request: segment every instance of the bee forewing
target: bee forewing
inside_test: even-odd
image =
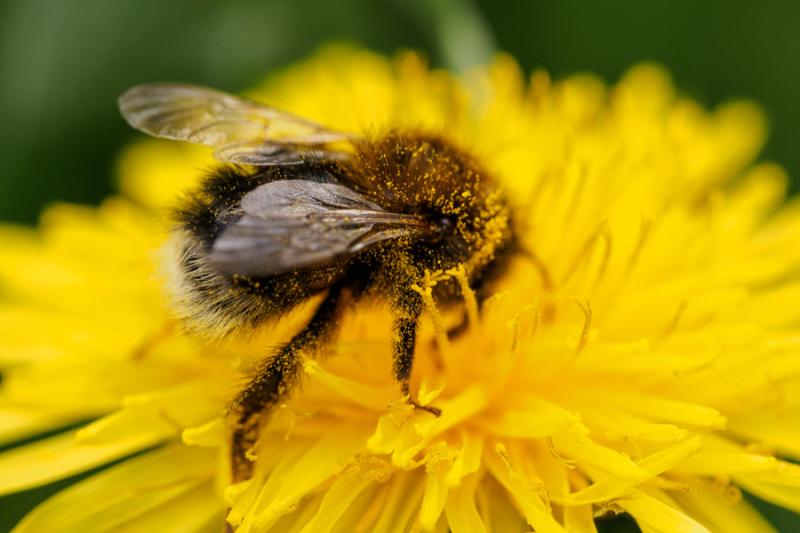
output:
[[[205,145],[216,149],[215,156],[222,161],[255,165],[289,164],[302,161],[310,157],[321,159],[346,157],[346,152],[331,150],[328,145],[350,139],[350,135],[332,130],[310,121],[253,101],[208,88],[184,84],[146,84],[131,88],[118,99],[122,115],[133,127],[153,136]]]
[[[281,180],[263,184],[246,195],[241,203],[244,214],[238,221],[228,226],[214,242],[209,258],[212,264],[222,273],[232,275],[272,275],[298,268],[321,265],[355,253],[385,241],[431,231],[430,227],[420,216],[388,212],[361,194],[338,183],[323,183],[307,180]]]

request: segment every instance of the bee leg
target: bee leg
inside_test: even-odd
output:
[[[301,352],[317,347],[322,339],[329,333],[336,322],[341,308],[340,302],[342,298],[341,287],[333,286],[305,327],[271,357],[262,364],[246,387],[237,395],[229,409],[235,424],[231,440],[231,458],[232,478],[234,482],[246,480],[252,476],[253,463],[246,454],[257,441],[261,423],[274,407],[287,398],[299,380],[302,367],[302,359]]]
[[[402,297],[400,303],[401,313],[395,321],[394,356],[394,362],[393,366],[395,378],[400,384],[403,395],[407,398],[408,403],[414,407],[431,413],[437,416],[441,416],[441,410],[435,407],[419,404],[412,396],[410,392],[410,379],[413,363],[418,322],[422,307],[417,294],[413,293]]]

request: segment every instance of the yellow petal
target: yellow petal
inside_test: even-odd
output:
[[[352,380],[347,379],[325,370],[317,361],[307,360],[304,364],[304,370],[318,382],[336,392],[340,396],[358,405],[371,410],[380,411],[384,410],[388,404],[397,400],[397,392],[384,387],[372,386]]]
[[[161,531],[173,533],[215,533],[224,530],[224,510],[220,503],[219,495],[214,489],[212,483],[204,483],[166,503],[157,509],[135,518],[111,530],[114,533],[136,533]]]
[[[506,492],[501,484],[491,475],[484,475],[476,490],[476,504],[483,523],[489,533],[502,533],[508,531],[525,531],[529,527],[525,518],[521,513],[513,499],[505,497],[498,497],[498,493],[505,496]]]
[[[214,401],[214,395],[206,383],[199,381],[189,383],[137,395],[128,396],[124,400],[124,408],[110,415],[93,422],[80,430],[77,435],[78,441],[83,444],[91,445],[111,443],[120,438],[124,438],[134,433],[151,434],[154,439],[176,436],[185,426],[192,426],[213,418],[219,413],[222,402],[218,399]]]
[[[161,441],[178,434],[179,426],[173,425],[169,419],[162,418],[151,410],[132,407],[121,410],[91,423],[77,431],[75,436],[76,445],[87,447],[109,445],[135,437],[153,442]]]
[[[118,531],[121,526],[131,526],[131,521],[151,513],[163,513],[169,518],[170,511],[168,507],[173,501],[200,487],[207,493],[210,489],[213,475],[213,452],[174,445],[126,461],[63,490],[41,504],[22,520],[15,529],[15,533],[28,533],[55,531],[66,533],[82,533],[88,531]],[[206,494],[206,507],[196,507],[195,512],[206,521],[215,515],[221,524],[222,508],[218,501],[210,503]],[[193,523],[198,517],[183,516],[184,521]],[[200,503],[194,496],[191,502]]]
[[[608,475],[621,481],[647,479],[649,473],[623,454],[611,448],[599,444],[577,430],[564,432],[553,437],[553,442],[558,452],[563,456],[576,461],[583,468],[592,468],[601,473]]]
[[[711,533],[708,529],[684,513],[650,496],[638,491],[632,491],[630,495],[616,501],[617,504],[631,514],[642,529],[644,533]]]
[[[485,454],[486,465],[491,473],[503,486],[508,492],[524,515],[529,525],[538,532],[545,533],[565,533],[564,529],[553,517],[548,506],[543,501],[541,493],[536,491],[531,487],[537,480],[530,480],[513,469],[511,465],[502,459],[501,453],[489,453]]]
[[[448,493],[445,505],[445,511],[449,527],[452,533],[486,533],[487,529],[478,511],[476,503],[476,487],[480,479],[479,475],[471,475],[464,479],[458,486],[451,488]]]
[[[280,453],[265,453],[265,446],[260,447],[260,456],[252,477],[245,481],[230,485],[224,490],[224,498],[230,509],[226,521],[234,526],[240,526],[244,532],[246,527],[251,527],[256,509],[256,504],[264,492],[268,494],[273,493],[284,479],[288,471],[311,446],[313,440],[296,438],[286,442],[281,442]],[[277,446],[279,441],[269,440],[272,444]]]
[[[81,445],[76,442],[74,431],[52,437],[3,453],[0,457],[0,494],[6,494],[38,486],[79,473],[148,447],[162,440],[164,435],[157,433],[134,434],[105,445]]]
[[[595,401],[595,405],[608,402],[617,408],[645,417],[650,420],[686,426],[719,429],[725,427],[727,419],[717,410],[707,406],[688,402],[673,400],[652,395],[645,394],[634,396],[616,391],[608,394],[605,400]]]
[[[564,508],[564,525],[566,530],[572,533],[597,533],[597,529],[595,523],[591,505],[586,505],[582,506],[573,506]]]
[[[423,485],[421,476],[410,472],[394,476],[388,484],[388,493],[380,510],[380,514],[377,521],[373,526],[364,529],[373,533],[396,533],[408,530],[415,513],[419,508],[423,493]]]
[[[800,514],[800,468],[795,465],[783,463],[779,469],[770,473],[733,475],[732,479],[740,486],[749,492],[763,499],[796,512]]]
[[[568,428],[578,422],[578,418],[572,413],[552,403],[542,399],[528,398],[524,409],[517,410],[513,409],[504,410],[495,417],[488,417],[481,424],[483,429],[490,433],[501,437],[520,438],[543,438],[551,436]]]
[[[603,409],[594,409],[582,410],[582,421],[594,430],[601,431],[608,440],[623,441],[629,439],[642,442],[668,443],[686,439],[689,430],[674,424],[654,423],[642,417],[605,405]]]
[[[425,531],[433,530],[444,508],[447,498],[449,488],[445,480],[442,476],[431,473],[426,474],[424,494],[418,517],[421,528]]]
[[[318,485],[340,471],[347,460],[356,454],[363,445],[367,436],[365,428],[344,427],[344,431],[333,432],[318,440],[303,454],[281,471],[275,470],[270,477],[275,479],[274,489],[269,483],[265,485],[255,504],[255,512],[254,527],[258,530],[266,529],[296,504],[303,497]]]
[[[185,444],[194,446],[213,447],[221,447],[226,443],[228,438],[224,422],[222,418],[216,418],[206,423],[198,426],[185,429],[182,433],[182,439]]]
[[[777,451],[789,455],[795,459],[800,459],[800,413],[785,412],[775,413],[759,409],[755,414],[737,417],[731,420],[731,430],[737,434],[749,440],[761,442],[767,446],[773,448]]]
[[[586,488],[570,494],[563,498],[554,497],[553,500],[565,505],[583,505],[604,502],[617,497],[626,492],[633,487],[666,471],[681,463],[697,451],[701,447],[701,437],[695,437],[653,454],[640,461],[638,465],[642,470],[639,476],[627,479],[614,475],[608,475],[600,479]]]
[[[762,515],[751,506],[749,502],[740,495],[735,498],[725,497],[722,491],[714,488],[707,483],[690,492],[676,492],[672,494],[673,499],[692,516],[702,523],[711,531],[745,531],[749,533],[772,533],[776,531]]]
[[[359,479],[346,474],[339,477],[326,492],[319,508],[315,515],[305,526],[302,530],[303,533],[328,533],[333,530],[339,520],[349,509],[354,500],[365,490],[375,482],[369,478]]]
[[[77,421],[80,417],[73,414],[60,414],[39,409],[0,405],[0,444],[4,444],[51,429],[65,426],[72,422]]]
[[[210,154],[206,151],[194,146],[149,139],[135,144],[126,149],[121,155],[118,162],[118,171],[120,187],[128,196],[144,204],[157,208],[163,208],[171,205],[175,198],[197,182],[201,174],[197,169],[211,163]]]
[[[452,465],[446,475],[445,479],[448,486],[453,487],[457,486],[464,477],[476,472],[480,469],[481,460],[483,453],[483,438],[465,431],[461,434],[462,440],[462,445],[455,458]]]
[[[740,474],[773,471],[778,467],[778,461],[773,457],[743,453],[723,453],[711,452],[705,453],[701,452],[685,461],[678,466],[677,470],[695,475],[712,476],[722,474]]]
[[[404,413],[413,415],[400,422],[397,417],[399,411],[391,411],[381,417],[375,432],[368,441],[369,450],[374,453],[392,453],[392,462],[400,468],[409,469],[415,466],[415,457],[431,440],[465,419],[482,411],[487,404],[488,398],[482,387],[472,387],[454,397],[440,402],[437,406],[442,409],[442,415],[437,417],[425,412],[414,412],[409,410],[408,406],[398,406]]]

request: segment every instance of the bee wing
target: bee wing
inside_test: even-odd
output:
[[[331,143],[348,140],[348,135],[325,128],[320,125],[253,101],[208,88],[185,84],[144,84],[129,89],[119,99],[119,110],[131,126],[156,137],[186,141],[215,148],[215,158],[225,162],[262,166],[296,164],[308,159],[338,159],[346,156],[346,152],[338,152],[327,148]]]
[[[243,215],[238,221],[226,227],[214,243],[209,258],[212,265],[226,275],[274,275],[294,269],[326,264],[335,259],[350,255],[390,239],[406,237],[431,231],[430,226],[421,216],[388,212],[364,196],[339,183],[322,183],[306,180],[280,180],[261,185],[244,196],[241,204]]]

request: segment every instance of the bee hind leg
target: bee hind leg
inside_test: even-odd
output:
[[[248,384],[234,399],[229,409],[229,416],[233,417],[234,425],[231,440],[231,459],[232,481],[237,482],[248,479],[252,476],[253,464],[247,453],[258,440],[260,425],[275,407],[289,396],[299,381],[302,369],[302,352],[318,347],[321,341],[333,329],[341,309],[341,287],[333,286],[305,327],[260,366]]]

